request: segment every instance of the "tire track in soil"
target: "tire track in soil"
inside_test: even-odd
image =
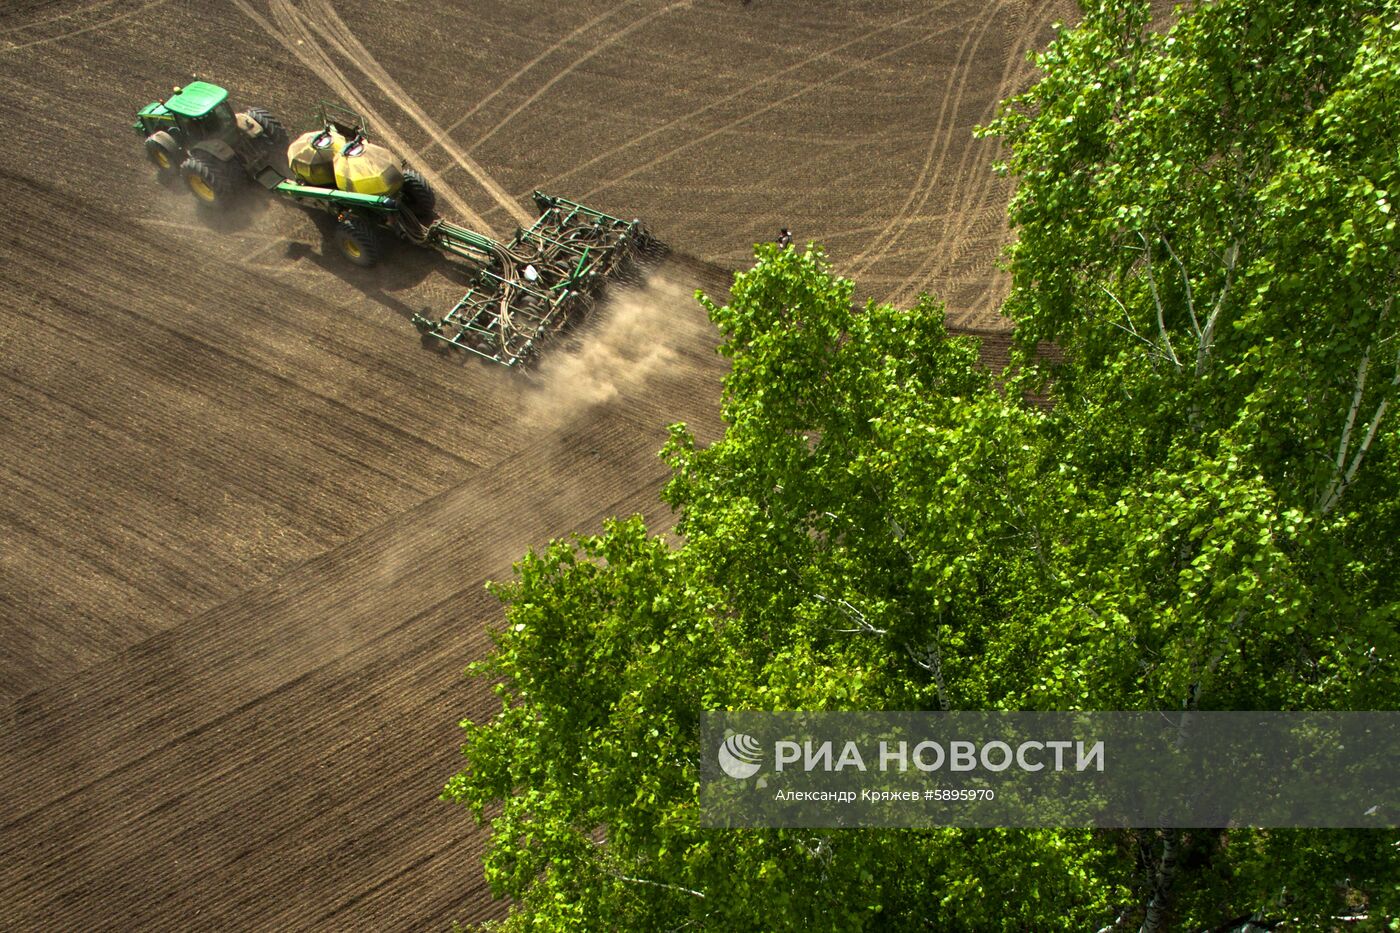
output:
[[[287,930],[307,927],[306,900],[312,895],[326,916],[366,907],[370,892],[422,886],[404,867],[452,849],[458,871],[469,851],[479,851],[484,835],[453,808],[432,809],[431,798],[455,767],[453,712],[473,692],[473,710],[490,704],[486,690],[460,684],[460,662],[487,649],[486,631],[461,620],[496,617],[499,611],[479,588],[485,577],[463,581],[461,567],[483,568],[499,579],[514,556],[576,526],[582,516],[590,527],[648,494],[655,526],[667,525],[655,496],[668,471],[654,454],[663,433],[611,410],[521,453],[280,578],[25,701],[14,731],[28,740],[4,742],[0,756],[19,780],[0,791],[12,815],[0,832],[0,885],[19,914],[71,927],[117,918],[128,927],[189,917],[239,919]],[[302,892],[296,904],[266,896],[294,879]],[[64,786],[75,759],[90,778],[78,788]],[[42,839],[73,840],[59,851],[33,848]],[[423,907],[404,897],[399,906],[424,923]],[[114,816],[97,828],[86,815],[95,809]],[[476,911],[494,908],[477,889]]]
[[[203,236],[211,232],[209,226],[187,221],[177,221],[146,217],[135,217],[134,222],[142,226],[160,228],[177,231],[184,235]],[[229,240],[261,245],[267,242],[267,234],[261,230],[236,230],[220,232],[221,237]]]
[[[848,228],[826,233],[826,239],[833,239],[856,236],[862,236],[886,229],[887,221],[882,222],[853,228]],[[932,214],[914,217],[911,223],[932,223],[938,218]],[[896,255],[908,253],[917,250],[921,251],[925,247],[913,247],[908,246],[892,251],[886,255]]]
[[[308,24],[345,57],[357,66],[366,77],[394,103],[412,118],[447,155],[517,222],[528,227],[535,219],[490,176],[468,153],[457,146],[396,81],[360,41],[340,17],[329,0],[310,0],[309,9],[322,15],[323,23],[309,17]],[[414,154],[419,163],[425,160],[420,150]]]
[[[708,112],[740,98],[765,85],[776,81],[795,71],[820,61],[851,46],[888,31],[900,28],[915,20],[931,15],[931,11],[921,11],[894,23],[875,28],[841,44],[815,53],[797,62],[696,109],[624,142],[541,183],[541,187],[550,187],[606,159],[626,151],[659,134],[683,125]],[[845,140],[841,143],[848,146],[851,141]]]
[[[896,302],[911,300],[914,295],[926,290],[929,284],[958,262],[983,239],[994,234],[995,227],[1005,224],[1005,198],[991,196],[1006,183],[987,168],[978,183],[964,188],[954,217],[972,219],[971,231],[955,240],[947,251],[940,248],[933,249],[892,299]],[[984,120],[994,115],[996,106],[1034,70],[1024,55],[1034,44],[1034,39],[1056,16],[1055,4],[1044,4],[1036,14],[1025,18],[1022,27],[1013,37],[1009,54],[1005,56],[1003,71],[992,97],[992,104]],[[966,178],[969,170],[968,161],[976,155],[977,146],[968,146],[958,167],[957,176]],[[987,146],[996,146],[993,141],[987,140]]]
[[[940,248],[930,251],[918,270],[893,297],[896,302],[910,300],[945,269],[957,263],[971,247],[992,233],[997,224],[1004,224],[1004,198],[989,197],[995,190],[1003,186],[1001,180],[987,166],[977,184],[964,186],[957,208],[951,214],[958,221],[970,221],[968,232],[954,241],[947,252]],[[992,96],[993,101],[983,118],[983,122],[994,116],[997,105],[1023,77],[1028,70],[1023,51],[1029,42],[1054,15],[1053,5],[1043,4],[1038,15],[1027,17],[1025,0],[1016,2],[1023,27],[1009,40],[1002,73]],[[978,154],[979,144],[974,143],[966,148],[957,168],[957,177],[966,178]],[[937,263],[934,273],[927,277],[921,277],[931,261]],[[995,148],[995,142],[983,141],[982,148]]]
[[[877,62],[935,38],[956,28],[955,26],[944,30],[936,30],[849,65],[816,82],[811,82],[783,97],[672,148],[634,167],[623,174],[602,182],[580,196],[580,200],[586,200],[600,192],[630,179],[688,149],[706,142],[749,121],[849,74],[868,67]]]
[[[976,244],[976,237],[999,239],[1007,231],[1006,206],[1011,184],[991,171],[991,164],[1000,148],[1000,141],[988,140],[983,143],[989,154],[980,182],[975,188],[970,186],[964,194],[964,213],[973,217],[972,235],[967,242],[957,244],[950,259],[942,255],[928,257],[927,262],[937,260],[941,265],[935,266],[933,274],[920,280],[928,265],[922,265],[913,278],[918,289],[924,287],[945,269],[954,269]],[[1005,58],[1003,73],[997,85],[993,102],[984,115],[984,123],[994,118],[1000,101],[1020,89],[1034,72],[1034,64],[1027,59],[1027,54],[1035,45],[1036,38],[1055,18],[1055,4],[1045,4],[1032,16],[1027,19],[1027,25],[1014,36]]]
[[[153,8],[166,4],[170,0],[148,0],[150,1],[137,8],[109,18],[101,22],[52,36],[0,48],[0,53],[12,52],[53,43],[108,27],[136,16]],[[25,29],[31,27],[25,26],[16,29]],[[48,23],[65,17],[58,17]],[[101,4],[90,9],[100,8]]]
[[[566,427],[573,419],[590,417],[598,399],[618,398],[635,416],[655,425],[665,424],[682,414],[702,431],[718,417],[700,402],[706,393],[695,394],[696,385],[713,385],[716,403],[718,396],[718,373],[724,365],[713,353],[714,338],[693,338],[697,326],[709,327],[702,310],[691,301],[684,307],[661,305],[654,321],[641,323],[648,357],[658,354],[667,365],[647,383],[635,377],[631,367],[608,374],[611,383],[602,394],[593,390],[593,380],[572,380],[564,392],[556,391],[560,375],[578,367],[580,361],[611,359],[619,345],[630,346],[628,329],[638,327],[636,317],[619,319],[612,304],[605,306],[568,341],[561,342],[532,386],[508,386],[481,399],[488,409],[507,401],[513,408],[505,412],[507,427],[519,433],[521,417],[549,404],[568,413],[564,418],[555,410],[546,420],[554,427]],[[718,296],[726,293],[730,275],[679,256],[663,270],[665,279],[689,283],[678,289],[688,296],[698,286]],[[171,410],[170,426],[144,425],[136,441],[147,435],[162,445],[173,441],[166,436],[186,419],[161,396],[155,397],[157,411]],[[150,340],[133,324],[119,324],[112,332],[117,335],[131,335],[131,345],[112,348],[123,360],[141,357],[136,348]],[[257,343],[244,347],[245,342],[215,334],[215,345],[236,346],[244,357],[277,366],[275,360],[267,358]],[[89,396],[98,407],[87,412],[82,419],[102,426],[111,420],[109,392]],[[306,500],[295,486],[289,486],[279,508],[302,514],[317,504]],[[196,507],[203,499],[198,490],[207,484],[189,483],[176,487],[176,503],[185,498],[189,507]],[[491,423],[472,427],[475,448],[484,449],[482,434],[489,441],[501,433]],[[237,493],[238,499],[266,499],[266,495],[254,485]],[[375,439],[351,436],[347,440],[347,451],[364,446]],[[691,336],[677,343],[654,333],[661,326],[668,332]],[[177,516],[155,516],[167,526],[178,528],[187,520]],[[224,484],[240,482],[237,473],[219,479]],[[161,489],[164,481],[152,475],[154,493]],[[353,359],[346,361],[352,373],[363,364]],[[257,389],[258,396],[277,396],[275,390]],[[61,337],[65,342],[80,340],[79,332]],[[197,363],[193,367],[203,373],[211,368]],[[261,441],[249,441],[255,450],[264,446]],[[129,476],[144,477],[147,473],[127,471]],[[84,484],[75,491],[79,496],[87,488]],[[334,513],[326,514],[325,521],[334,520]],[[48,419],[56,423],[72,418]],[[218,460],[210,462],[216,470]]]
[[[909,228],[908,217],[919,214],[938,186],[946,160],[946,151],[956,125],[959,108],[972,70],[969,66],[1001,10],[1002,3],[989,3],[980,18],[963,40],[943,94],[935,127],[929,141],[920,175],[909,191],[904,202],[884,230],[871,239],[869,246],[854,258],[852,276],[858,276],[885,255],[885,251],[896,244]],[[921,192],[917,206],[910,207]]]
[[[424,617],[413,605],[432,609],[456,602],[463,593],[457,566],[504,568],[500,553],[517,552],[563,530],[556,521],[581,512],[570,500],[590,499],[589,525],[633,495],[639,464],[655,486],[665,468],[651,456],[637,464],[637,426],[621,421],[566,446],[551,440],[513,464],[518,473],[498,469],[484,482],[413,510],[389,529],[356,541],[357,560],[318,559],[318,574],[302,574],[290,602],[279,593],[256,609],[231,607],[149,648],[134,682],[144,682],[154,665],[177,677],[161,691],[136,700],[154,719],[117,702],[103,731],[139,730],[148,738],[169,734],[169,741],[131,761],[129,749],[149,741],[122,742],[123,761],[83,789],[84,808],[31,808],[3,829],[9,840],[26,827],[45,837],[75,839],[65,851],[37,857],[24,846],[8,846],[0,856],[0,877],[14,901],[60,921],[64,919],[64,891],[84,882],[56,878],[71,861],[105,863],[113,844],[117,863],[189,834],[226,844],[231,834],[240,847],[277,822],[279,811],[260,800],[267,824],[239,826],[237,801],[265,786],[285,792],[288,780],[304,794],[315,787],[301,778],[303,757],[345,762],[344,741],[304,741],[306,731],[326,733],[325,713],[388,722],[382,731],[394,732],[393,722],[421,720],[411,713],[426,693],[397,683],[422,672],[406,662],[427,634],[415,629]],[[127,801],[124,814],[101,834],[80,831],[92,803],[109,797]],[[336,795],[352,803],[374,800],[379,768],[353,770]],[[331,649],[300,616],[321,616],[328,604],[354,611],[354,619],[340,618]],[[173,769],[188,773],[190,761],[202,765],[173,798],[160,778]],[[426,671],[445,685],[455,681],[457,669],[438,654]],[[421,779],[406,759],[391,771],[400,787]],[[216,835],[200,827],[206,813],[223,814],[223,831]],[[117,881],[111,895],[143,898],[145,894]],[[457,612],[438,612],[436,622],[460,630]],[[566,464],[574,476],[565,483],[517,482],[563,475]],[[185,673],[213,658],[222,662],[186,681]],[[599,454],[582,463],[573,453],[582,442]],[[375,670],[377,686],[365,696],[363,668]],[[118,665],[108,665],[119,689],[127,679]],[[484,631],[469,636],[477,654],[484,646]],[[60,756],[83,755],[75,748],[49,748]],[[387,800],[414,801],[411,794],[391,794]],[[368,886],[356,880],[339,897]],[[267,612],[287,625],[267,625]],[[328,671],[341,688],[327,689]],[[364,710],[339,704],[353,698]]]
[[[271,13],[279,24],[275,26],[245,0],[232,0],[233,4],[263,30],[266,35],[280,44],[314,75],[318,77],[348,105],[372,121],[378,138],[390,148],[419,168],[444,201],[448,202],[465,222],[482,230],[491,230],[490,226],[435,172],[418,157],[417,151],[406,142],[351,84],[330,56],[303,25],[300,13],[286,0],[270,0]]]
[[[585,53],[556,73],[524,101],[489,129],[477,136],[468,148],[472,152],[539,99],[560,81],[607,48],[654,20],[671,12],[692,7],[697,0],[677,0],[666,6],[639,18],[609,34]]]
[[[833,81],[878,60],[949,32],[951,28],[929,32],[918,39],[846,68],[820,81],[810,82],[799,90],[777,101],[771,102],[708,132],[702,137],[694,138],[640,166],[617,179],[610,179],[592,190],[589,194],[603,190],[616,182],[629,179],[634,175],[694,145],[722,135],[732,133],[753,118],[764,114],[790,101],[827,85]],[[707,107],[676,120],[664,127],[640,135],[589,161],[551,178],[546,184],[554,184],[560,179],[566,178],[604,158],[624,151],[665,129],[687,122],[690,118],[712,108]],[[746,192],[749,187],[770,193],[779,190],[763,184],[742,187],[717,185],[706,188],[687,187],[689,191],[703,190],[709,192],[735,193]],[[849,138],[834,144],[837,148],[859,147],[868,143],[863,140]],[[760,80],[728,96],[724,102],[742,95],[768,82]],[[634,187],[653,190],[671,192],[675,189],[636,183]],[[822,57],[819,53],[793,67],[800,67]],[[866,36],[885,31],[881,27]]]
[[[38,27],[63,20],[85,15],[120,2],[120,0],[98,0],[98,2],[90,4],[49,17],[20,25],[10,26],[0,29],[0,35],[5,35],[16,32]],[[8,15],[12,15],[16,12],[13,8],[14,0],[10,0],[13,6]],[[24,11],[21,7],[20,12]]]
[[[273,285],[192,243],[164,236],[86,203],[70,188],[0,172],[0,191],[27,216],[52,218],[52,224],[7,227],[0,270],[0,327],[13,328],[13,343],[0,368],[0,475],[17,488],[1,508],[0,591],[4,591],[5,659],[0,665],[0,704],[119,650],[159,627],[174,624],[475,471],[504,424],[493,402],[510,396],[482,381],[473,388],[487,398],[482,418],[449,435],[423,421],[437,410],[450,411],[454,375],[439,366],[424,367],[409,339],[403,355],[380,349],[401,339],[398,329],[373,311],[347,316],[346,296],[317,294],[317,285]],[[208,295],[178,292],[150,301],[150,291],[133,288],[133,270],[160,269],[182,247]],[[307,348],[331,328],[332,345]]]
[[[509,86],[524,76],[537,65],[570,43],[575,39],[638,1],[639,0],[623,0],[625,1],[591,19],[548,47],[508,77],[493,90],[482,98],[465,113],[446,128],[443,134],[448,138],[467,121],[498,96]],[[435,143],[431,141],[422,148],[424,153],[428,152]]]

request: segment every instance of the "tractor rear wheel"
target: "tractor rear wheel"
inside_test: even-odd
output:
[[[162,177],[171,177],[177,173],[183,158],[180,147],[169,133],[160,129],[146,138],[144,146],[148,158]]]
[[[378,233],[372,224],[364,218],[352,215],[338,222],[333,237],[333,242],[340,253],[354,265],[366,268],[375,265],[381,257],[382,246]]]
[[[281,122],[275,118],[271,112],[263,108],[251,107],[245,112],[263,129],[263,138],[267,139],[270,146],[275,147],[285,147],[288,142],[288,134]]]
[[[410,209],[417,216],[425,222],[430,220],[435,216],[436,194],[426,180],[417,170],[405,169],[402,174],[403,179],[400,197],[402,204]]]
[[[228,202],[235,191],[240,176],[237,165],[232,162],[221,162],[199,152],[194,152],[182,163],[180,170],[189,189],[201,203],[213,206],[223,206]]]

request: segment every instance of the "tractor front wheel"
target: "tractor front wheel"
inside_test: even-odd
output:
[[[211,206],[224,206],[234,193],[239,179],[238,168],[234,162],[220,162],[196,152],[182,163],[180,170],[189,189],[201,203]]]
[[[160,130],[147,137],[144,144],[147,157],[162,177],[171,177],[177,173],[183,157],[180,147],[168,132]]]
[[[363,217],[350,216],[338,222],[333,235],[333,242],[340,253],[354,265],[367,268],[376,264],[381,257],[382,249],[380,239],[373,225]]]

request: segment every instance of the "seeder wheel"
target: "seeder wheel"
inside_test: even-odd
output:
[[[333,235],[333,241],[338,251],[352,264],[364,268],[372,267],[381,259],[382,249],[381,242],[374,227],[362,217],[350,216],[338,222]]]

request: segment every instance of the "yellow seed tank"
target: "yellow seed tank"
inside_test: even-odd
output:
[[[295,139],[288,148],[288,164],[297,179],[306,184],[332,188],[336,183],[334,164],[335,153],[345,146],[346,140],[340,133],[333,129],[328,128],[305,133]]]
[[[403,175],[395,157],[383,147],[368,143],[361,139],[356,139],[337,149],[333,161],[335,185],[339,190],[370,195],[397,195],[403,183]]]

